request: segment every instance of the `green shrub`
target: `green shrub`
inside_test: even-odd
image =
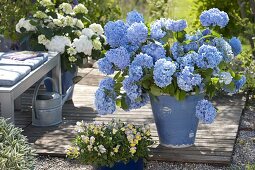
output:
[[[3,170],[24,170],[33,169],[35,160],[35,152],[30,146],[25,136],[21,134],[22,130],[21,128],[18,128],[11,124],[9,124],[2,118],[0,118],[0,169]]]

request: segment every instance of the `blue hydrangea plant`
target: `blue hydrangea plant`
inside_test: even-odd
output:
[[[106,52],[105,57],[98,61],[99,69],[103,74],[110,75],[115,74],[113,78],[107,78],[102,80],[96,93],[96,98],[95,103],[99,114],[110,114],[115,111],[116,105],[125,110],[137,109],[148,103],[149,99],[149,95],[156,96],[164,94],[176,97],[177,100],[183,100],[186,96],[196,94],[203,93],[210,98],[214,96],[216,92],[222,90],[228,93],[237,93],[245,83],[246,79],[245,77],[234,72],[231,68],[231,63],[242,50],[241,41],[236,37],[227,39],[215,32],[213,28],[218,27],[223,28],[228,24],[229,20],[228,14],[215,8],[202,12],[200,19],[201,23],[205,30],[198,30],[188,34],[185,30],[188,23],[184,20],[175,20],[162,18],[149,24],[145,24],[143,16],[136,11],[132,11],[127,14],[126,22],[121,20],[108,22],[104,28],[107,41],[111,49]],[[216,110],[208,100],[203,100],[197,103],[196,112],[196,116],[205,123],[212,123],[216,115]]]

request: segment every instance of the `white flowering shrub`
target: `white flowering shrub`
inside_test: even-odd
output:
[[[121,161],[125,163],[129,162],[131,160],[137,160],[140,158],[146,158],[148,155],[148,146],[152,144],[150,129],[148,125],[141,126],[137,126],[130,124],[124,123],[118,120],[113,120],[108,123],[95,123],[86,124],[82,121],[83,122],[77,122],[75,129],[77,134],[72,146],[68,148],[66,152],[68,157],[71,158],[79,159],[82,163],[100,166],[106,166],[111,167],[116,163]]]
[[[91,55],[94,60],[100,58],[105,46],[106,41],[104,35],[104,31],[101,25],[96,23],[90,24],[90,23],[86,16],[89,10],[82,4],[72,5],[68,3],[61,3],[58,7],[50,0],[38,0],[38,6],[37,11],[33,13],[32,17],[26,18],[21,18],[16,25],[16,31],[22,35],[22,43],[29,39],[30,46],[32,50],[38,50],[42,51],[45,50],[57,52],[61,53],[61,59],[62,67],[65,71],[71,69],[73,65],[78,65],[82,64],[83,59]],[[89,28],[85,28],[84,24],[85,25],[89,25]]]

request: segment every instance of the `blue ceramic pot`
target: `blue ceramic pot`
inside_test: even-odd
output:
[[[198,125],[199,120],[195,115],[196,108],[197,102],[203,99],[205,95],[202,94],[198,95],[193,95],[187,96],[185,100],[181,101],[177,101],[175,97],[173,97],[166,95],[158,96],[158,100],[150,96],[152,109],[156,125],[160,143],[162,145],[168,147],[180,148],[192,146],[194,144]]]
[[[62,84],[62,95],[65,95],[67,90],[69,90],[67,89],[73,85],[73,79],[77,74],[77,67],[75,67],[75,68],[69,71],[66,71],[61,73],[62,77],[61,76]],[[44,82],[46,89],[48,92],[52,92],[53,88],[52,90],[52,82],[47,80],[44,81]],[[67,100],[71,100],[73,95],[73,91],[72,91]],[[50,71],[47,75],[48,77],[52,77],[52,72]]]
[[[135,162],[134,160],[129,161],[127,164],[122,163],[124,162],[120,162],[116,163],[113,167],[100,167],[96,169],[99,170],[143,170],[143,159],[139,159],[139,160]]]

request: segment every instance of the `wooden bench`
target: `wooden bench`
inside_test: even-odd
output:
[[[52,70],[52,77],[56,82],[58,87],[58,91],[61,95],[62,91],[61,87],[61,69],[60,54],[53,52],[49,52],[48,55],[48,60],[40,66],[31,72],[16,84],[10,87],[0,87],[0,97],[1,109],[1,113],[0,115],[5,118],[10,118],[9,122],[14,122],[15,119],[14,114],[14,101],[23,93],[34,84],[43,77],[50,71]]]

